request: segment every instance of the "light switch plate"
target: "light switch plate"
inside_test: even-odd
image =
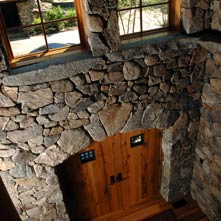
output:
[[[94,150],[91,150],[87,151],[80,153],[80,160],[82,164],[85,163],[87,163],[95,160],[95,154]]]
[[[134,136],[130,138],[130,140],[131,148],[138,146],[144,143],[144,134],[141,134]]]

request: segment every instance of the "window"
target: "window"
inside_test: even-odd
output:
[[[8,0],[0,3],[1,11],[1,30],[3,38],[3,42],[7,51],[8,56],[11,63],[12,64],[27,58],[34,58],[57,53],[78,48],[85,45],[85,34],[82,23],[82,14],[81,16],[82,9],[81,0],[23,0],[17,1]]]
[[[120,33],[121,36],[128,36],[138,34],[151,32],[156,31],[168,30],[173,27],[178,25],[179,20],[178,16],[178,8],[180,8],[178,0],[118,0],[118,17]]]

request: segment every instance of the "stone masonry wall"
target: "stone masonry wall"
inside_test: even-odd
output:
[[[208,49],[208,58],[206,66],[205,84],[203,88],[201,114],[196,154],[196,158],[192,183],[192,194],[209,218],[216,221],[221,220],[221,172],[220,174],[221,168],[221,45],[213,42],[207,43],[201,42],[202,46]]]
[[[213,12],[212,15],[212,21],[211,26],[213,30],[221,31],[221,2],[218,0],[214,0],[211,5],[212,11]]]
[[[183,27],[186,33],[190,34],[200,32],[211,28],[212,12],[211,7],[212,1],[202,0],[181,0],[181,5],[182,23]]]
[[[190,186],[195,155],[195,145],[197,144],[195,169],[192,184],[192,194],[211,218],[218,217],[220,212],[219,159],[219,115],[220,65],[219,55],[210,49],[217,49],[220,44],[197,45],[197,39],[191,38],[168,40],[121,50],[116,11],[116,0],[84,0],[85,14],[88,32],[90,50],[93,56],[101,56],[54,65],[16,75],[10,75],[3,56],[0,52],[0,81],[1,85],[0,98],[0,174],[15,205],[20,215],[23,220],[68,220],[63,198],[55,172],[53,168],[72,155],[90,144],[93,140],[100,141],[107,136],[140,128],[163,128],[163,166],[161,192],[165,199],[170,200],[184,194],[190,193]],[[208,29],[221,30],[219,0],[182,0],[181,4],[183,29],[188,33],[194,33]],[[203,88],[203,104],[200,115],[202,88]],[[197,135],[200,121],[199,142],[197,143]],[[204,79],[205,67],[207,75]],[[212,177],[214,184],[210,182]],[[205,51],[204,47],[211,52]]]
[[[181,14],[182,28],[184,29],[186,33],[190,34],[212,29],[213,30],[221,31],[221,5],[220,0],[181,0]]]
[[[107,136],[140,128],[164,128],[163,143],[163,150],[164,156],[161,192],[163,196],[169,200],[190,192],[190,185],[194,156],[194,148],[196,141],[196,135],[198,130],[201,90],[203,86],[203,77],[206,55],[205,51],[197,45],[194,39],[185,38],[176,40],[161,42],[129,49],[114,53],[107,54],[107,58],[94,58],[57,65],[53,65],[46,68],[21,74],[8,76],[7,71],[2,71],[0,120],[1,134],[0,155],[1,163],[0,174],[20,215],[23,220],[63,220],[68,219],[57,179],[54,172],[54,167],[72,155],[90,144],[92,140],[101,141]]]

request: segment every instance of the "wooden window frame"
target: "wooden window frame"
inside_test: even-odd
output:
[[[160,3],[150,4],[149,7],[152,6],[154,6],[168,4],[169,13],[168,16],[169,16],[168,21],[168,27],[163,28],[153,29],[145,31],[142,30],[142,12],[141,15],[141,21],[140,19],[141,26],[141,30],[142,31],[133,33],[122,35],[120,35],[121,40],[133,39],[134,38],[146,36],[149,36],[156,33],[161,33],[165,32],[170,31],[176,32],[179,31],[180,27],[181,7],[181,5],[180,0],[168,0],[168,1],[164,3]],[[147,7],[149,6],[147,5],[143,6],[145,7],[141,6],[129,7],[121,9],[117,9],[118,12],[121,11],[132,9],[140,9],[140,13],[142,10],[142,8]],[[141,3],[142,0],[140,0]]]
[[[15,67],[20,66],[19,63],[21,63],[21,65],[26,65],[30,63],[34,63],[37,61],[44,60],[51,57],[52,56],[60,55],[62,53],[66,52],[84,50],[87,46],[87,35],[85,25],[85,20],[83,14],[84,13],[82,0],[72,0],[75,5],[76,13],[76,17],[72,17],[61,19],[54,20],[50,21],[43,21],[42,11],[41,10],[39,2],[40,0],[35,1],[37,2],[39,13],[41,19],[41,23],[37,24],[42,26],[42,32],[46,45],[46,50],[41,52],[37,52],[26,55],[14,57],[13,53],[7,33],[8,29],[9,31],[11,30],[21,28],[28,28],[36,26],[32,24],[28,25],[22,25],[18,27],[8,28],[6,28],[6,27],[2,13],[0,15],[0,28],[1,38],[3,45],[4,46],[8,57],[9,63],[11,67]],[[79,34],[80,40],[80,44],[75,46],[67,46],[59,48],[49,49],[44,25],[55,23],[56,22],[69,20],[73,19],[73,18],[77,20]],[[3,0],[5,1],[1,1],[1,3],[19,2],[16,0]]]

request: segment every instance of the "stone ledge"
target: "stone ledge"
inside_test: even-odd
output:
[[[11,75],[3,79],[4,85],[11,86],[20,86],[37,84],[52,81],[60,80],[65,79],[69,77],[73,77],[74,76],[80,72],[85,72],[94,67],[101,62],[102,62],[102,58],[98,57],[99,58],[93,58],[76,61],[68,62],[65,64],[57,64],[49,65],[45,68],[43,63],[40,67],[37,63],[37,65],[32,65],[29,67],[17,69],[17,74]],[[37,66],[37,71],[35,66]],[[34,70],[31,69],[33,68]]]
[[[139,46],[146,46],[149,44],[164,42],[176,40],[188,38],[190,37],[189,35],[180,33],[181,32],[176,32],[170,31],[172,32],[164,31],[166,32],[155,33],[157,34],[152,34],[140,37],[134,38],[127,40],[123,40],[122,43],[122,48],[123,50]]]

